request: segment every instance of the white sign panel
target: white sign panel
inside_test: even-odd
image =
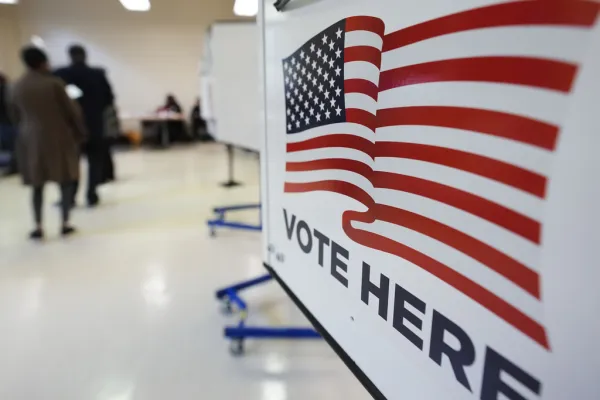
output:
[[[597,258],[600,190],[600,135],[597,115],[600,110],[600,30],[596,23],[598,3],[590,1],[400,0],[293,0],[279,13],[265,0],[263,5],[264,19],[266,137],[264,152],[264,219],[268,266],[313,319],[375,397],[391,399],[591,399],[600,397],[599,324],[595,315],[600,306],[599,271]]]
[[[259,151],[261,145],[259,124],[260,120],[260,97],[258,33],[257,24],[249,22],[220,22],[212,25],[209,38],[206,44],[202,76],[203,117],[208,118],[209,128],[218,141],[248,149]]]

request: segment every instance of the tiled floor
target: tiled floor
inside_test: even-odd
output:
[[[58,239],[58,211],[50,205],[58,196],[56,188],[47,188],[46,213],[48,240],[42,244],[31,243],[25,238],[31,226],[28,191],[15,178],[0,180],[0,400],[140,400],[245,399],[285,400],[370,399],[368,394],[324,342],[270,341],[248,343],[246,357],[236,359],[229,355],[227,342],[221,337],[222,327],[229,319],[220,312],[214,297],[215,288],[262,274],[259,233],[222,231],[215,240],[208,236],[205,222],[212,206],[256,201],[258,197],[258,161],[255,155],[240,152],[237,161],[238,178],[246,183],[243,187],[227,191],[217,185],[226,175],[226,162],[223,147],[214,145],[156,151],[131,151],[117,155],[119,181],[102,189],[103,206],[97,210],[77,209],[73,221],[80,229],[80,235],[66,241]],[[252,308],[250,322],[277,324],[307,324],[276,283],[249,292],[247,298]],[[252,221],[258,218],[257,212],[241,214],[242,219]]]

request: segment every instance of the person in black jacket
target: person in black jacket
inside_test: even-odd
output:
[[[55,74],[64,80],[66,84],[76,86],[81,90],[82,94],[77,100],[80,104],[89,136],[88,142],[83,147],[88,160],[88,181],[87,200],[90,207],[96,207],[100,200],[96,189],[105,180],[105,172],[106,156],[109,149],[104,133],[104,115],[105,109],[113,104],[114,100],[112,89],[106,77],[104,70],[88,66],[86,50],[81,45],[74,45],[69,48],[69,54],[71,61],[71,65],[57,70]],[[74,193],[76,193],[78,184],[74,183]]]
[[[17,173],[17,164],[15,152],[16,134],[16,129],[13,125],[8,113],[8,81],[6,77],[0,73],[0,142],[4,150],[6,150],[9,154],[10,159],[6,175],[13,175]]]

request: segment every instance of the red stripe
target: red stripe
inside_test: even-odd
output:
[[[380,68],[382,55],[381,51],[374,47],[368,46],[355,46],[351,47],[344,48],[344,63],[363,61],[373,64],[378,68]]]
[[[489,82],[522,85],[565,92],[570,91],[577,69],[576,65],[564,62],[537,58],[515,57],[477,57],[471,58],[451,59],[424,63],[402,67],[382,72],[380,76],[380,92],[398,87],[435,82],[458,81]]]
[[[359,31],[369,31],[374,33],[382,37],[384,36],[385,28],[384,22],[380,19],[375,17],[367,16],[354,16],[346,19],[346,32]]]
[[[345,94],[355,93],[359,93],[364,94],[372,98],[377,101],[379,89],[373,82],[367,80],[361,79],[349,79],[344,81],[344,90]]]
[[[373,172],[372,168],[368,165],[359,161],[347,159],[322,159],[303,162],[286,162],[286,171],[291,172],[300,172],[324,170],[341,170],[353,172],[362,176],[370,180]]]
[[[547,349],[549,348],[547,337],[543,326],[498,296],[449,267],[424,254],[402,244],[383,236],[353,228],[351,222],[358,219],[357,212],[345,212],[343,224],[346,234],[354,241],[365,246],[385,252],[402,258],[419,267],[453,287],[519,330]]]
[[[598,4],[592,1],[576,1],[520,1],[484,7],[446,16],[406,28],[389,34],[385,36],[383,50],[385,52],[435,37],[453,33],[477,29],[504,26],[527,25],[557,25],[590,27],[594,24],[598,10]]]
[[[287,153],[324,148],[347,148],[359,150],[369,155],[371,155],[373,151],[374,145],[371,141],[354,135],[344,134],[332,134],[294,143],[287,143]]]
[[[463,253],[480,262],[517,285],[539,300],[540,294],[540,286],[539,275],[534,271],[500,251],[460,231],[431,219],[408,211],[384,205],[377,205],[375,214],[377,219],[405,227],[437,240]]]
[[[545,197],[546,178],[540,174],[497,160],[467,152],[435,146],[411,143],[389,142],[376,142],[374,157],[404,158],[423,161],[446,166],[479,175],[505,184],[529,193],[541,198]]]
[[[555,150],[559,127],[522,116],[495,111],[461,107],[431,106],[415,106],[384,109],[377,111],[378,127],[398,126],[405,125],[434,126],[467,130],[513,140],[550,150]]]
[[[346,123],[355,123],[366,127],[374,131],[376,130],[377,126],[377,115],[369,113],[369,112],[361,109],[349,108],[346,111]]]
[[[391,189],[410,193],[437,201],[470,213],[506,229],[536,244],[540,244],[541,226],[539,222],[508,208],[481,197],[449,186],[415,177],[384,172],[376,172],[372,180],[373,185],[377,188]]]
[[[326,180],[322,181],[319,181],[307,183],[294,183],[286,182],[284,186],[284,192],[289,193],[298,193],[318,191],[324,191],[338,193],[358,201],[368,207],[373,207],[374,202],[370,195],[362,189],[348,182],[335,180]]]

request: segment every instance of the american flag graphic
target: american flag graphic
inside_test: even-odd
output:
[[[547,349],[549,345],[543,322],[540,252],[545,194],[561,126],[589,30],[595,24],[598,8],[596,1],[517,1],[468,10],[387,33],[383,20],[367,16],[349,17],[318,33],[283,62],[286,101],[287,155],[285,193],[330,191],[358,200],[363,211],[345,211],[342,222],[346,236],[361,245],[399,257],[432,274]]]

